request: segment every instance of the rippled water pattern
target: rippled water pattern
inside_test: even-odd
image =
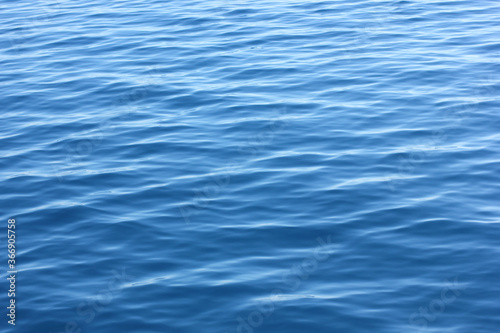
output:
[[[497,332],[500,327],[499,133],[500,9],[499,1],[283,1],[125,1],[2,1],[1,45],[2,165],[0,170],[2,226],[12,217],[17,221],[18,266],[16,327],[6,324],[7,283],[2,283],[2,329],[6,332],[78,333],[141,332],[223,333],[310,332],[390,333],[437,332],[470,333]],[[6,238],[2,235],[1,267],[7,262]]]

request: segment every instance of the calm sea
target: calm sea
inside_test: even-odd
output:
[[[443,333],[497,333],[500,328],[500,102],[500,3],[496,1],[423,0],[415,1],[288,1],[282,0],[186,1],[20,0],[0,3],[1,162],[0,173],[1,240],[0,332],[33,333],[310,333]],[[16,326],[8,324],[7,221],[16,220]]]

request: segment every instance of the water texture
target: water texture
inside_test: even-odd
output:
[[[500,325],[500,224],[500,162],[499,107],[500,3],[496,1],[343,1],[209,1],[23,1],[1,1],[0,75],[2,116],[0,186],[1,224],[17,219],[17,326],[7,325],[6,237],[1,235],[1,332],[74,333],[146,332],[217,333],[316,332],[384,333],[441,332],[466,333],[498,332]]]

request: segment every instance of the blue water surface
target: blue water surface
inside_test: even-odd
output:
[[[342,0],[186,1],[21,0],[0,2],[0,71],[2,116],[0,185],[1,229],[1,332],[41,333],[171,333],[330,333],[334,332],[421,333],[497,333],[500,328],[500,133],[499,95],[500,87],[500,3],[496,1],[427,0],[411,1]],[[17,235],[16,326],[7,324],[7,219],[15,218]]]

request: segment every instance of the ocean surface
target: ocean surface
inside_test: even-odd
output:
[[[1,240],[0,331],[30,333],[203,333],[341,333],[497,333],[500,328],[500,102],[500,5],[499,1],[346,1],[240,1],[102,1],[21,1],[0,3],[1,162],[0,175]],[[7,219],[16,220],[16,326],[7,323]]]

